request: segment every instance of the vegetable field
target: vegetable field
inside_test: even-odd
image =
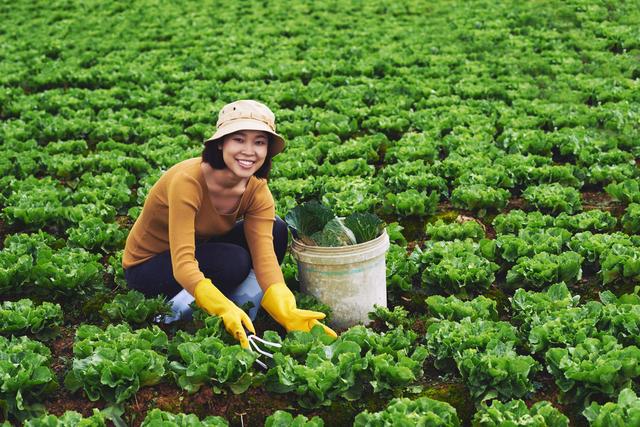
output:
[[[461,1],[446,0],[366,1],[61,1],[40,2],[0,0],[0,421],[3,425],[232,426],[410,426],[640,426],[640,192],[640,2],[619,0]],[[318,200],[343,217],[355,212],[373,212],[385,220],[392,244],[387,256],[388,307],[371,312],[372,324],[343,330],[334,342],[319,331],[287,333],[262,312],[255,323],[259,335],[282,344],[265,370],[226,333],[218,318],[197,313],[195,321],[156,325],[152,320],[169,309],[162,299],[149,300],[126,288],[121,263],[124,241],[152,185],[172,164],[202,154],[202,141],[213,133],[219,108],[236,99],[256,99],[271,107],[288,148],[274,159],[269,185],[281,217],[302,202]],[[298,289],[295,260],[288,254],[282,268],[290,288]],[[299,306],[327,311],[326,305],[299,294]]]

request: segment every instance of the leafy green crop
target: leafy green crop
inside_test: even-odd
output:
[[[508,200],[511,196],[510,191],[500,188],[496,188],[482,184],[473,184],[469,185],[461,185],[453,190],[451,194],[451,202],[454,207],[467,210],[478,211],[481,217],[488,210],[498,211],[506,207]]]
[[[632,388],[625,388],[618,394],[617,403],[612,402],[608,402],[603,405],[593,401],[582,413],[587,419],[592,427],[620,427],[640,425],[640,401]]]
[[[283,342],[275,333],[265,333],[265,339],[282,343],[282,348],[275,353],[273,361],[275,365],[267,372],[265,385],[268,390],[279,393],[293,392],[299,396],[298,403],[304,407],[315,407],[321,405],[326,405],[339,396],[351,400],[359,397],[367,385],[377,392],[405,387],[422,375],[422,365],[427,355],[427,351],[424,347],[415,345],[417,335],[400,327],[391,330],[386,334],[378,334],[362,326],[356,326],[341,334],[338,339],[331,342],[318,325],[310,332],[290,332]]]
[[[64,241],[41,231],[30,235],[26,234],[16,234],[8,236],[5,240],[3,250],[0,254],[0,293],[11,292],[18,295],[22,294],[47,296],[52,294],[56,296],[89,294],[102,285],[102,266],[99,262],[100,256],[92,254],[81,248],[72,248],[64,247]]]
[[[37,306],[29,299],[22,299],[16,302],[6,301],[0,304],[0,335],[21,335],[32,334],[40,339],[46,339],[54,337],[59,333],[59,329],[63,322],[63,313],[60,305],[47,302]]]
[[[140,324],[152,321],[156,316],[168,314],[172,312],[170,307],[163,297],[150,298],[146,298],[142,293],[135,290],[131,290],[124,294],[116,295],[112,302],[108,302],[103,305],[100,313],[104,318],[113,323],[127,322],[131,324]]]
[[[527,213],[521,210],[516,209],[504,214],[500,214],[495,217],[492,223],[495,230],[498,235],[505,234],[517,234],[522,228],[546,228],[554,226],[554,217],[550,215],[546,215],[538,211],[535,211]]]
[[[48,415],[43,415],[37,418],[32,418],[24,422],[23,427],[106,427],[106,416],[97,409],[93,409],[93,414],[88,417],[84,417],[79,413],[75,411],[66,411],[62,416]]]
[[[540,401],[533,404],[529,409],[523,400],[513,400],[503,403],[498,400],[492,400],[489,406],[483,402],[481,408],[474,416],[472,423],[473,427],[497,427],[502,426],[521,427],[568,427],[569,423],[569,419],[557,409],[548,401]]]
[[[427,216],[435,213],[439,199],[439,195],[434,190],[428,195],[424,192],[420,192],[414,189],[411,189],[397,193],[387,193],[383,203],[383,211],[388,214],[396,214],[402,216]]]
[[[431,324],[427,330],[425,338],[427,348],[436,358],[436,366],[444,366],[444,362],[449,361],[466,349],[474,348],[480,351],[484,350],[491,341],[496,340],[503,342],[519,342],[517,331],[514,326],[507,322],[484,320],[472,320],[469,316],[457,322],[444,320]]]
[[[165,374],[166,357],[158,352],[166,349],[168,342],[166,334],[156,326],[132,332],[127,323],[114,326],[110,325],[104,330],[92,325],[81,325],[77,330],[73,348],[74,358],[71,369],[67,372],[64,384],[73,393],[82,387],[90,401],[95,401],[101,398],[111,403],[122,403],[134,395],[140,387],[157,384]]]
[[[574,188],[565,186],[558,184],[542,184],[528,187],[522,194],[524,199],[533,207],[542,211],[553,213],[559,213],[564,212],[572,214],[582,209],[580,192]]]
[[[499,270],[499,266],[482,256],[475,253],[481,251],[481,245],[468,242],[455,241],[451,242],[434,242],[428,241],[420,257],[422,273],[421,277],[423,287],[433,290],[439,290],[451,295],[466,296],[479,293],[489,288],[495,279],[495,272]]]
[[[630,203],[627,207],[625,212],[621,219],[621,224],[624,231],[628,234],[640,234],[640,203]]]
[[[582,270],[581,265],[583,260],[582,256],[575,252],[568,251],[557,255],[550,254],[546,252],[542,252],[529,257],[525,257],[519,258],[513,268],[508,271],[506,280],[507,286],[513,289],[521,287],[537,289],[541,289],[554,283],[563,282],[570,284],[576,283],[582,276]]]
[[[50,393],[56,390],[58,386],[55,375],[50,368],[51,358],[51,351],[41,343],[25,337],[14,337],[10,339],[0,336],[0,406],[4,420],[10,415],[19,420],[23,420],[31,416],[37,416],[43,413],[44,409],[40,403]]]
[[[505,342],[494,339],[489,342],[484,350],[479,350],[475,348],[467,348],[454,356],[457,366],[473,397],[479,400],[486,400],[498,397],[502,399],[520,398],[533,391],[532,376],[542,368],[531,356],[518,355],[513,348],[515,342]]]
[[[411,400],[407,398],[397,398],[392,400],[383,411],[375,413],[365,411],[357,415],[354,421],[354,427],[395,426],[403,426],[416,425],[450,427],[459,427],[461,424],[456,411],[450,404],[426,397],[422,397],[415,400]]]
[[[545,252],[551,254],[560,254],[571,237],[571,233],[563,228],[554,228],[536,229],[529,229],[527,228],[519,230],[517,236],[506,234],[502,234],[495,239],[497,250],[502,259],[512,264],[522,257],[531,257],[537,254]]]
[[[169,346],[170,369],[178,386],[190,393],[196,392],[205,384],[212,384],[215,390],[219,392],[221,386],[227,386],[234,394],[243,393],[251,384],[255,373],[252,366],[258,355],[242,348],[226,332],[221,318],[214,316],[206,316],[204,320],[204,325],[193,335],[179,330]],[[229,345],[232,341],[235,345]]]
[[[331,209],[315,201],[302,204],[293,209],[286,215],[285,219],[294,232],[294,236],[306,244],[331,247],[353,245],[371,240],[379,236],[383,229],[384,223],[374,214],[356,212],[343,219],[335,217]]]
[[[640,350],[635,346],[624,347],[612,336],[604,334],[597,338],[585,338],[574,346],[570,346],[566,348],[550,348],[545,355],[545,359],[548,365],[548,371],[555,377],[556,383],[562,392],[561,401],[586,403],[593,393],[601,393],[610,397],[617,396],[621,390],[631,385],[632,381],[640,376]]]
[[[455,222],[448,224],[441,220],[437,220],[435,223],[426,225],[425,230],[427,235],[431,240],[438,241],[444,240],[449,241],[457,239],[462,240],[469,238],[476,241],[485,238],[485,232],[482,226],[477,221],[466,221],[461,223]]]
[[[278,410],[266,418],[265,423],[265,427],[324,427],[324,422],[320,417],[316,416],[309,420],[305,415],[298,415],[294,417],[291,413],[282,410]]]
[[[613,183],[606,186],[605,190],[613,199],[625,204],[634,203],[640,203],[640,181],[628,179],[621,182]]]
[[[228,427],[229,423],[223,418],[219,416],[208,416],[201,420],[194,414],[184,414],[182,413],[176,414],[155,408],[148,412],[141,425],[143,427],[184,427]]]
[[[619,279],[634,281],[640,280],[640,246],[629,246],[616,243],[602,253],[600,262],[601,268],[600,272],[604,285]]]
[[[453,296],[445,297],[438,295],[432,295],[425,300],[431,314],[438,318],[453,321],[459,321],[465,318],[469,318],[473,320],[481,319],[494,321],[498,320],[498,314],[496,308],[497,304],[495,301],[480,295],[471,301],[463,301]]]
[[[408,291],[412,289],[413,280],[418,276],[419,270],[419,259],[421,252],[419,249],[414,250],[411,254],[407,254],[406,248],[395,244],[391,244],[386,254],[386,271],[387,287],[392,290],[396,288],[404,291]]]
[[[80,247],[90,251],[102,250],[104,252],[119,248],[124,245],[127,236],[127,232],[119,227],[118,223],[108,223],[99,218],[91,217],[86,217],[78,223],[77,227],[68,229],[68,241],[71,247]]]

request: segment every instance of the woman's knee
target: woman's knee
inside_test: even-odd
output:
[[[200,269],[207,278],[211,279],[214,284],[224,289],[234,288],[244,280],[249,273],[251,266],[251,258],[249,252],[244,248],[238,245],[225,243],[207,243],[197,248],[196,255]]]
[[[279,264],[282,264],[285,256],[288,245],[288,228],[286,222],[276,215],[273,230],[274,248]]]

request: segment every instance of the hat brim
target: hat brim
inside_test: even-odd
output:
[[[271,156],[274,156],[283,151],[285,144],[284,139],[270,128],[267,124],[261,121],[252,119],[238,119],[219,127],[213,136],[204,141],[205,144],[219,139],[229,134],[243,130],[253,130],[266,132],[273,136],[273,142],[270,147]]]

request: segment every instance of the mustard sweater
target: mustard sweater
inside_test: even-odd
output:
[[[151,189],[146,199],[141,213],[128,235],[123,255],[122,266],[126,269],[141,263],[162,252],[170,250],[173,271],[176,281],[185,288],[192,291],[197,283],[205,277],[199,268],[195,255],[195,242],[203,242],[216,235],[222,235],[230,231],[238,219],[243,218],[245,235],[253,262],[253,266],[259,284],[264,287],[280,282],[285,282],[274,251],[272,231],[275,219],[275,210],[273,198],[268,188],[266,180],[251,176],[236,212],[229,214],[218,213],[211,202],[206,182],[201,170],[201,157],[181,161],[166,171]]]

